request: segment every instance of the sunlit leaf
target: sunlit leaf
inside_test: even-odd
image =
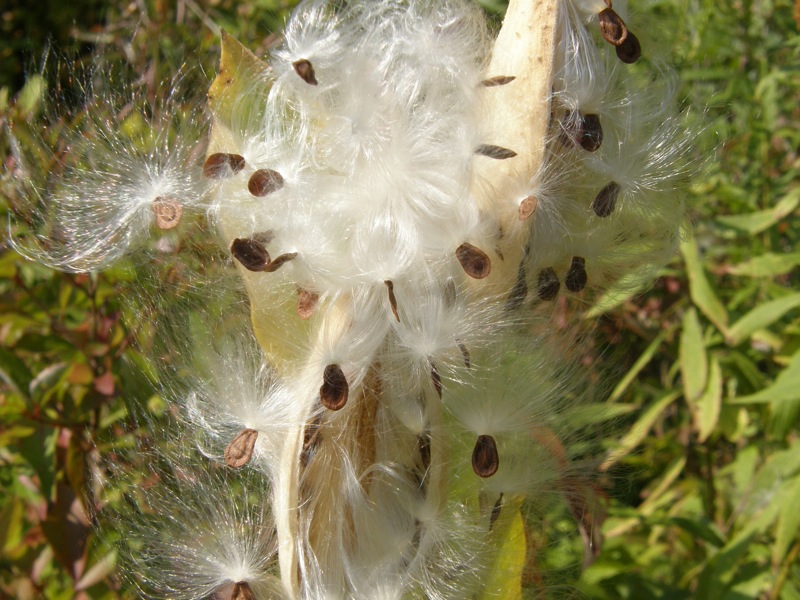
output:
[[[728,314],[724,306],[714,292],[709,283],[702,264],[696,242],[692,237],[681,242],[681,250],[686,264],[690,287],[690,294],[694,303],[721,331],[725,332],[728,324]]]
[[[741,318],[728,329],[727,336],[731,345],[738,345],[759,329],[767,327],[780,319],[788,312],[800,306],[800,293],[794,293],[759,305]]]
[[[692,402],[699,398],[706,386],[708,371],[708,364],[701,326],[695,309],[691,308],[685,314],[683,319],[679,350],[680,367],[683,381],[684,393],[687,401]]]
[[[800,496],[800,476],[795,476],[782,486],[783,493],[779,496],[781,504],[776,533],[776,541],[773,547],[773,564],[780,564],[784,559],[791,545],[797,543],[800,530],[800,510],[798,510],[797,501]]]
[[[743,215],[734,215],[717,217],[717,221],[722,224],[742,231],[752,235],[759,233],[774,225],[792,213],[800,203],[800,188],[797,188],[785,196],[772,208]]]
[[[736,404],[767,403],[776,403],[788,401],[792,401],[800,399],[800,351],[797,351],[792,357],[788,366],[783,369],[778,375],[773,384],[759,391],[749,395],[740,396],[729,401],[729,403]]]
[[[766,253],[747,261],[729,267],[728,272],[734,275],[753,277],[773,277],[787,274],[800,265],[800,252],[793,252],[784,254]]]
[[[695,428],[698,434],[698,441],[702,443],[706,441],[715,428],[719,418],[722,399],[723,385],[722,371],[716,358],[712,357],[709,371],[708,384],[701,397],[694,402],[689,402],[693,409]]]

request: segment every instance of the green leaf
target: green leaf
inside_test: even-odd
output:
[[[616,402],[624,393],[645,366],[649,363],[660,347],[666,336],[674,330],[674,325],[670,329],[663,331],[656,336],[631,368],[620,381],[612,392],[608,400],[609,403]]]
[[[734,275],[740,276],[757,277],[773,277],[787,274],[800,265],[800,252],[794,252],[785,254],[767,253],[763,254],[748,261],[729,267],[728,272]]]
[[[773,549],[773,564],[780,564],[785,557],[791,545],[797,540],[800,529],[800,511],[797,506],[797,500],[800,496],[800,476],[795,476],[782,486],[783,493],[779,495],[781,504],[776,533],[776,539]]]
[[[681,242],[681,253],[685,259],[690,286],[690,294],[693,302],[720,331],[726,332],[729,318],[725,308],[711,288],[702,265],[696,242],[692,237]]]
[[[706,386],[708,374],[708,363],[704,345],[703,334],[696,310],[692,307],[685,314],[683,319],[679,350],[679,359],[685,397],[689,403],[699,398]]]
[[[25,398],[29,398],[29,387],[33,378],[30,371],[23,361],[16,356],[13,351],[7,348],[0,347],[0,378]]]
[[[752,235],[762,232],[783,219],[794,211],[800,203],[800,188],[796,188],[783,197],[775,206],[770,209],[755,212],[743,215],[720,216],[716,219],[719,223],[745,232]]]
[[[777,376],[774,383],[766,388],[750,395],[738,397],[727,402],[732,404],[775,403],[799,400],[800,396],[800,351],[797,351],[792,357],[788,365]]]
[[[722,548],[725,544],[725,539],[723,535],[716,526],[715,524],[705,517],[701,517],[692,519],[684,517],[670,517],[666,522],[677,526],[698,538],[708,542],[718,548]]]
[[[756,331],[772,324],[781,318],[789,311],[800,306],[800,291],[777,299],[758,306],[746,314],[730,327],[726,336],[730,345],[737,345],[746,339]]]
[[[707,387],[703,394],[696,402],[692,403],[695,428],[698,434],[698,441],[702,443],[706,441],[717,425],[719,418],[722,400],[723,384],[722,372],[719,363],[716,358],[712,357]]]

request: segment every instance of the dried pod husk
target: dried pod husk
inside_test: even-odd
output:
[[[487,254],[480,249],[473,245],[468,243],[464,243],[457,248],[455,253],[458,260],[467,275],[476,279],[483,279],[489,276],[491,269],[491,262]]]
[[[400,322],[400,319],[397,306],[397,302],[396,297],[394,291],[394,285],[391,280],[387,280],[383,282],[385,283],[387,290],[391,309],[394,316],[397,321]]]
[[[614,46],[618,46],[624,43],[629,33],[624,21],[620,17],[612,8],[607,8],[599,13],[599,22],[601,34],[606,41]]]
[[[249,583],[243,581],[235,583],[231,593],[230,600],[256,600],[256,597]]]
[[[495,440],[492,436],[483,434],[479,436],[474,447],[472,457],[472,466],[474,471],[479,477],[486,478],[490,477],[497,472],[499,465],[499,456]]]
[[[320,389],[320,401],[326,408],[333,411],[337,411],[343,408],[347,403],[349,392],[349,385],[342,369],[338,364],[331,364],[326,366],[323,376],[323,383]]]
[[[498,160],[503,160],[515,157],[518,154],[514,151],[500,146],[488,144],[481,144],[476,148],[475,153],[487,157]]]
[[[297,291],[298,296],[297,311],[298,316],[303,320],[309,319],[313,314],[319,299],[319,295],[315,292],[314,292],[300,288]]]
[[[252,456],[258,436],[258,431],[251,429],[243,429],[227,446],[224,452],[224,458],[227,465],[233,468],[241,468],[249,462]]]
[[[268,169],[259,169],[253,173],[248,181],[248,190],[254,196],[259,197],[263,197],[281,189],[284,184],[284,180],[281,174],[274,170]]]
[[[613,213],[621,188],[619,184],[612,181],[601,189],[593,201],[591,207],[598,217],[605,218],[609,216]]]
[[[506,85],[517,78],[514,76],[504,76],[496,76],[486,79],[481,82],[481,85],[485,87],[494,87]]]
[[[243,156],[237,154],[227,153],[214,153],[209,156],[204,163],[203,168],[203,175],[208,178],[217,179],[225,178],[235,175],[243,170],[246,164]]]
[[[641,46],[639,40],[630,30],[623,43],[615,47],[617,57],[623,62],[627,64],[634,64],[641,56]]]
[[[556,273],[552,267],[548,267],[539,271],[537,282],[537,295],[541,300],[548,301],[555,299],[558,294],[560,287],[560,282]]]
[[[270,256],[263,244],[259,239],[251,238],[236,238],[231,245],[231,252],[235,259],[249,271],[258,272],[265,271],[270,263]]]
[[[585,267],[585,259],[582,257],[572,257],[571,265],[565,277],[565,284],[568,290],[574,293],[578,293],[584,289],[587,283],[588,279]]]
[[[156,224],[161,230],[168,230],[176,227],[179,223],[183,212],[183,208],[179,201],[173,198],[162,196],[158,196],[153,200],[152,207]]]
[[[316,78],[314,68],[311,62],[306,59],[301,59],[292,63],[293,68],[300,78],[307,83],[315,86],[319,84]]]

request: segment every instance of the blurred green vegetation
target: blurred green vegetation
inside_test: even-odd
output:
[[[539,550],[539,567],[557,574],[559,597],[616,598],[800,599],[800,285],[800,225],[800,8],[785,0],[730,2],[723,7],[711,0],[659,0],[635,5],[636,17],[672,44],[682,95],[704,129],[697,142],[696,159],[706,165],[690,192],[691,221],[680,252],[651,289],[617,302],[597,316],[599,343],[614,360],[619,379],[608,400],[609,414],[622,415],[605,440],[606,455],[598,477],[607,499],[600,554],[585,570],[579,565],[580,542],[552,539]],[[118,598],[130,596],[114,573],[114,552],[93,534],[92,520],[104,518],[93,482],[111,475],[103,460],[136,461],[134,449],[149,434],[130,417],[147,411],[153,421],[164,415],[153,368],[131,344],[135,330],[138,347],[151,343],[148,319],[132,322],[123,300],[134,281],[125,265],[97,276],[56,273],[20,258],[3,239],[0,256],[0,598]],[[276,0],[103,3],[78,0],[47,12],[44,20],[14,0],[0,17],[0,117],[30,122],[38,113],[42,79],[33,76],[20,92],[24,65],[39,63],[35,54],[49,37],[87,62],[92,52],[101,52],[111,65],[117,59],[144,84],[155,87],[186,60],[199,63],[209,82],[216,68],[217,24],[262,53],[276,39],[268,32],[279,29],[290,7]],[[180,277],[167,259],[151,274],[151,287]],[[6,221],[14,199],[0,193],[0,217]],[[575,524],[551,517],[552,531],[574,530]],[[485,3],[486,10],[502,11],[503,2]],[[184,310],[194,309],[189,296]]]

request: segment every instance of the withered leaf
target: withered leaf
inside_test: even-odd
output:
[[[338,364],[331,364],[326,366],[323,377],[323,383],[320,389],[320,402],[329,410],[337,411],[344,407],[348,399],[349,389],[349,385],[343,371]]]
[[[568,290],[574,293],[578,293],[584,289],[587,283],[588,279],[585,269],[585,259],[582,257],[573,257],[572,260],[571,265],[565,277],[565,284]]]
[[[288,262],[296,258],[298,254],[296,251],[292,253],[288,253],[282,254],[278,256],[273,260],[267,264],[263,270],[270,273],[275,271]]]
[[[474,472],[480,477],[485,478],[491,477],[497,472],[499,465],[499,457],[495,439],[490,435],[480,435],[477,440],[472,455],[472,464]]]
[[[311,317],[319,300],[319,295],[314,292],[300,288],[296,289],[298,294],[297,313],[301,320],[305,320]]]
[[[284,186],[284,179],[280,173],[274,170],[268,169],[259,169],[253,173],[248,181],[248,190],[253,196],[262,197],[279,190]]]
[[[258,239],[250,238],[236,238],[231,245],[231,252],[235,259],[241,263],[245,268],[251,271],[256,272],[264,271],[270,263],[270,256],[263,244]]]
[[[179,224],[182,214],[183,208],[179,201],[173,198],[162,196],[157,196],[152,203],[152,209],[155,217],[156,225],[163,230],[168,230],[174,228]]]
[[[537,283],[537,294],[540,299],[546,301],[553,300],[558,294],[560,287],[560,282],[555,271],[552,267],[548,267],[539,271]]]
[[[386,286],[388,293],[391,309],[394,316],[397,321],[400,322],[397,305],[397,301],[394,292],[394,283],[390,280],[383,281]]]
[[[457,248],[455,253],[458,260],[467,275],[476,279],[483,279],[489,276],[491,269],[491,262],[487,254],[480,249],[473,245],[468,243],[463,243]]]
[[[309,60],[305,59],[301,59],[291,63],[296,73],[307,83],[311,85],[318,85],[318,82],[315,76],[315,71],[313,66]]]
[[[227,465],[233,468],[241,468],[249,462],[252,456],[259,433],[255,430],[246,428],[241,431],[227,446],[224,452],[224,458]]]
[[[475,149],[475,153],[487,157],[498,160],[505,160],[517,156],[517,152],[500,146],[488,144],[481,144]]]
[[[629,33],[625,24],[618,14],[612,8],[607,8],[599,13],[599,22],[601,34],[606,41],[614,46],[618,46],[624,42]]]
[[[619,184],[612,181],[602,188],[593,201],[591,207],[598,217],[605,218],[609,216],[613,213],[621,188]]]
[[[480,84],[486,87],[491,87],[502,86],[507,84],[515,80],[517,78],[514,76],[496,76],[483,80]]]
[[[232,176],[243,170],[245,166],[245,160],[243,156],[237,154],[227,153],[212,153],[205,161],[203,167],[203,175],[208,178],[218,179]]]
[[[522,200],[519,206],[519,220],[524,221],[530,218],[535,212],[538,205],[538,198],[534,196],[529,196]]]
[[[628,31],[628,34],[623,42],[615,48],[617,56],[621,61],[627,64],[634,64],[641,56],[641,46],[639,40],[632,32]]]
[[[230,600],[256,600],[256,597],[249,583],[242,581],[234,584],[231,595]]]

